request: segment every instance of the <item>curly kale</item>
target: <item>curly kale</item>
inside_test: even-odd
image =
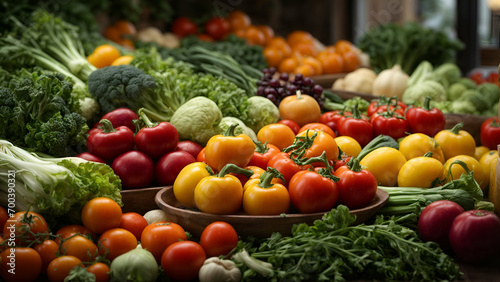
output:
[[[87,127],[86,119],[80,114],[72,111],[68,108],[68,102],[72,100],[72,83],[70,79],[61,74],[43,74],[26,72],[23,76],[10,81],[9,87],[4,86],[0,87],[0,113],[1,121],[0,138],[8,140],[17,146],[25,148],[30,151],[43,153],[57,157],[73,155],[79,150],[85,146]]]

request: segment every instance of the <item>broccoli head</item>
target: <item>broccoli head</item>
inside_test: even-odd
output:
[[[443,101],[447,100],[447,92],[444,86],[438,82],[431,80],[425,80],[421,82],[411,86],[406,89],[402,96],[402,102],[409,104],[413,104],[416,106],[422,106],[426,96],[430,96],[432,100],[436,102]]]
[[[125,107],[135,111],[144,106],[144,99],[150,96],[157,86],[154,78],[135,66],[129,65],[120,65],[118,66],[110,66],[98,69],[91,73],[88,80],[88,88],[91,96],[95,98],[99,104],[102,114],[112,111],[118,108]]]
[[[46,74],[32,73],[11,81],[9,88],[4,87],[0,89],[0,116],[2,117],[0,137],[28,150],[49,154],[55,157],[61,157],[73,154],[77,148],[84,149],[88,127],[84,117],[68,108],[67,102],[72,96],[72,84],[66,77],[60,74]]]

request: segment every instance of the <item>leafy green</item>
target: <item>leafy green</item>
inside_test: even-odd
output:
[[[383,24],[372,28],[363,35],[357,43],[357,46],[370,56],[370,64],[377,73],[385,69],[389,69],[393,66],[399,64],[405,73],[411,74],[422,61],[428,61],[434,66],[438,66],[445,63],[454,61],[456,51],[464,47],[463,43],[456,39],[450,38],[447,34],[442,31],[427,28],[416,22],[407,22],[402,24],[394,23]]]
[[[297,224],[292,227],[292,235],[285,237],[278,233],[274,233],[268,238],[261,240],[254,240],[240,241],[236,251],[247,250],[252,258],[271,263],[272,267],[267,267],[267,271],[263,271],[263,267],[259,267],[258,272],[240,261],[236,260],[237,265],[244,271],[243,281],[265,280],[270,281],[343,281],[357,279],[364,279],[386,281],[433,281],[452,280],[460,277],[461,273],[457,264],[433,242],[422,242],[417,233],[412,229],[405,227],[390,219],[379,216],[373,224],[362,224],[353,226],[356,217],[350,214],[347,207],[340,205],[323,216],[321,220],[316,220],[313,225]],[[239,251],[233,257],[238,257]]]
[[[80,210],[90,199],[97,197],[108,197],[123,205],[121,198],[121,180],[113,171],[110,166],[101,163],[91,162],[75,157],[57,158],[37,156],[5,140],[0,140],[0,205],[7,206],[9,190],[13,183],[15,191],[15,209],[19,211],[28,210],[41,213],[50,224],[60,224],[64,222],[80,223]],[[14,183],[9,179],[15,179]]]
[[[9,87],[0,86],[0,138],[9,140],[17,146],[23,147],[30,151],[45,153],[57,157],[73,155],[85,145],[88,126],[84,117],[80,114],[70,110],[69,106],[74,100],[72,94],[72,82],[61,74],[42,74],[25,72],[23,75],[9,81]]]

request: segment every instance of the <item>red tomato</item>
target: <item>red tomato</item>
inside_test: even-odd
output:
[[[146,154],[142,152],[133,150],[122,154],[115,158],[111,166],[114,171],[121,179],[123,189],[132,189],[148,187],[153,183],[155,166],[153,160]]]
[[[498,117],[492,117],[487,119],[481,124],[480,133],[480,137],[481,145],[487,147],[492,150],[496,150],[497,149],[497,145],[500,144],[500,127]]]
[[[455,217],[464,212],[464,209],[458,204],[452,201],[446,200],[439,200],[429,204],[425,207],[420,215],[418,222],[418,230],[421,237],[424,241],[432,241],[438,243],[443,250],[450,250],[451,248],[449,240],[449,234],[450,228]]]
[[[109,198],[105,197],[98,197],[91,200],[85,204],[81,212],[81,218],[84,226],[89,230],[94,233],[101,234],[106,231],[110,229],[118,227],[120,223],[122,215],[122,211],[120,206],[113,200]]]
[[[114,128],[116,128],[120,126],[125,126],[129,128],[135,133],[136,131],[136,127],[134,123],[133,124],[133,120],[137,120],[139,118],[138,114],[133,111],[133,110],[126,108],[119,108],[105,114],[100,118],[109,120],[112,124]]]
[[[101,158],[107,161],[112,160],[118,156],[133,149],[134,147],[134,132],[129,128],[125,126],[120,126],[115,129],[108,120],[100,120],[103,124],[101,128],[95,130],[88,136],[86,144],[88,152]]]
[[[473,73],[468,77],[470,78],[479,85],[486,81],[482,72],[481,71],[477,71]]]
[[[3,228],[3,233],[6,237],[8,236],[12,237],[12,233],[16,235],[14,241],[17,246],[27,246],[34,241],[41,238],[36,238],[37,235],[43,233],[48,233],[49,229],[47,224],[43,216],[37,213],[33,212],[28,212],[22,211],[14,214],[6,223]]]
[[[322,131],[328,134],[334,138],[336,137],[336,135],[333,129],[332,129],[327,125],[319,122],[317,123],[310,123],[306,124],[300,128],[298,133],[300,133],[309,130],[317,130]]]
[[[430,99],[428,96],[424,101],[422,107],[412,107],[408,108],[406,114],[406,118],[410,127],[411,133],[423,133],[431,137],[433,137],[440,131],[444,129],[446,124],[446,120],[444,115],[442,111],[437,108],[432,108],[430,105]]]
[[[282,174],[285,181],[285,184],[288,184],[291,178],[298,172],[302,170],[302,167],[296,163],[291,159],[289,154],[284,152],[280,152],[275,155],[269,160],[268,165],[270,167],[274,168],[280,172]]]
[[[349,136],[357,140],[359,144],[363,147],[367,145],[374,137],[373,127],[371,123],[366,119],[362,118],[358,114],[358,116],[347,117],[340,119],[337,128],[338,134],[341,136]]]
[[[49,265],[51,261],[58,257],[59,251],[59,245],[53,240],[46,240],[41,243],[34,246],[33,248],[40,256],[42,261],[42,265],[41,274],[46,274],[48,265]]]
[[[500,251],[500,218],[492,212],[480,210],[470,210],[462,213],[454,219],[449,232],[449,240],[453,251],[458,258],[464,261],[472,262],[485,261],[499,255]]]
[[[161,257],[166,248],[172,244],[180,240],[187,240],[187,236],[184,229],[179,225],[175,223],[169,222],[157,222],[148,225],[143,231],[141,238],[141,243],[142,247],[150,251],[158,262],[161,262]]]
[[[182,169],[187,165],[191,163],[196,162],[196,160],[189,152],[183,151],[174,151],[166,154],[160,158],[156,164],[155,169],[156,180],[159,185],[164,186],[173,184],[177,176]]]
[[[201,245],[193,241],[179,241],[172,244],[166,248],[161,257],[161,265],[166,275],[173,280],[178,280],[187,281],[197,279],[199,270],[203,264],[207,257]]]
[[[8,213],[7,213],[6,209],[0,206],[0,230],[3,230],[3,228],[9,217]]]
[[[337,169],[334,174],[336,176],[340,178],[336,183],[339,196],[339,203],[344,205],[351,209],[357,209],[365,207],[371,203],[377,193],[378,182],[374,175],[370,171],[361,168],[356,158],[353,164],[351,167],[346,166],[342,166]]]
[[[387,135],[397,140],[408,135],[410,131],[410,127],[408,121],[401,115],[390,114],[390,112],[375,112],[371,117],[370,121],[372,124],[374,132],[374,136],[383,135]]]
[[[301,213],[311,213],[329,211],[334,207],[338,199],[338,190],[335,182],[331,179],[324,177],[315,171],[307,170],[302,170],[293,175],[288,185],[288,188],[292,205],[296,209]]]
[[[206,164],[205,159],[205,147],[203,147],[201,151],[200,151],[196,157],[197,162],[205,162]]]
[[[144,127],[140,129],[135,136],[135,142],[137,150],[145,153],[153,159],[157,159],[161,157],[167,153],[175,150],[178,144],[179,140],[179,135],[177,130],[171,123],[167,122],[160,122],[159,124],[149,127]]]
[[[106,163],[106,161],[99,157],[95,155],[88,152],[83,152],[75,156],[78,157],[79,157],[88,161],[90,161],[102,163]]]
[[[2,280],[7,282],[20,281],[27,282],[32,281],[36,281],[41,272],[42,266],[42,260],[39,254],[34,249],[26,247],[18,247],[14,248],[8,248],[0,254],[0,276]]]
[[[401,101],[397,100],[398,99],[383,97],[383,96],[378,99],[375,100],[370,103],[367,109],[367,116],[371,117],[374,113],[387,111],[388,109],[392,111],[394,110],[399,114],[404,116],[404,113],[407,107],[407,105]]]
[[[147,220],[140,214],[135,212],[127,212],[122,215],[119,227],[129,231],[135,236],[138,241],[140,241],[141,235],[143,231],[148,224]]]
[[[299,124],[294,121],[290,119],[281,119],[283,120],[279,120],[278,123],[284,124],[291,128],[295,135],[296,134],[299,132],[300,128]]]
[[[177,145],[176,150],[178,150],[185,151],[189,153],[195,158],[197,158],[198,155],[203,148],[200,144],[193,141],[187,140],[183,140],[185,141],[180,141]]]
[[[201,235],[200,240],[200,244],[203,248],[205,252],[207,257],[211,257],[226,256],[237,246],[239,239],[238,235],[236,231],[233,226],[228,223],[221,221],[217,221],[212,223],[205,227]]]
[[[114,228],[106,231],[100,236],[99,241],[99,255],[104,256],[111,261],[118,256],[136,248],[138,242],[135,236],[129,231],[122,228]]]
[[[205,32],[211,37],[216,40],[220,40],[224,38],[225,36],[229,34],[230,28],[229,22],[225,19],[221,17],[216,17],[209,19],[205,24]]]
[[[198,26],[193,21],[186,17],[179,17],[174,20],[172,27],[172,32],[181,38],[192,34],[197,34],[198,32]]]
[[[337,132],[338,121],[343,117],[348,116],[352,116],[352,112],[340,111],[330,111],[322,114],[320,118],[319,122],[325,124],[331,128],[334,132]]]
[[[274,145],[269,143],[263,144],[261,143],[263,142],[256,142],[256,148],[254,153],[247,166],[256,166],[265,169],[267,168],[269,160],[275,155],[281,152],[279,148]]]

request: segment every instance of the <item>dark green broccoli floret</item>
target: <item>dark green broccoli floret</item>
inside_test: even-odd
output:
[[[97,100],[101,108],[103,114],[124,106],[135,111],[144,106],[144,100],[152,95],[156,87],[156,83],[153,77],[147,74],[135,66],[129,65],[122,65],[118,66],[112,66],[101,68],[91,73],[88,80],[88,86],[90,94]]]
[[[67,101],[71,99],[72,83],[62,74],[51,74],[27,73],[21,77],[11,81],[10,88],[0,88],[0,111],[1,123],[0,138],[8,140],[14,144],[32,151],[49,154],[55,157],[68,156],[74,154],[76,148],[82,149],[85,144],[88,127],[86,120],[83,116],[70,110],[67,105]]]
[[[490,105],[494,104],[499,102],[500,96],[500,89],[498,85],[494,83],[486,82],[484,82],[477,87],[477,89],[488,101]]]

